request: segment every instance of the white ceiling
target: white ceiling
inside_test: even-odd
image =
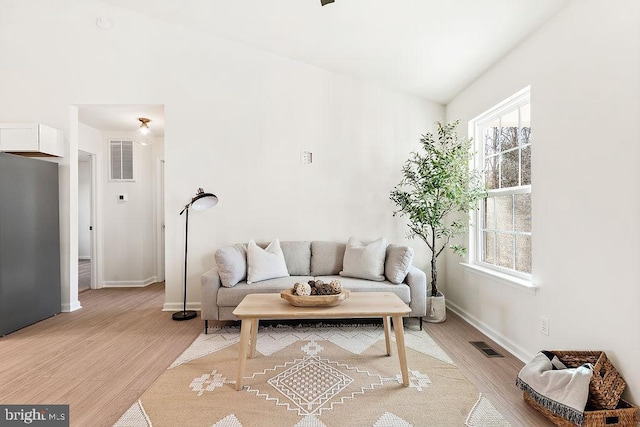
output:
[[[141,123],[137,118],[144,117],[151,120],[148,124],[154,137],[164,137],[164,105],[80,105],[78,108],[78,118],[79,122],[99,130],[105,131],[134,132],[139,128]]]
[[[233,40],[332,71],[375,83],[445,104],[572,0],[339,0],[322,7],[319,0],[101,0],[120,7],[153,17],[163,22],[180,25],[208,35]],[[164,115],[162,106],[81,106],[79,112],[79,121],[101,130],[131,131],[138,127],[137,116],[153,119],[149,126],[157,137],[164,135]]]
[[[108,3],[202,32],[237,41],[323,68],[374,82],[445,104],[563,7],[572,0],[339,0],[322,7],[319,0],[102,0]]]

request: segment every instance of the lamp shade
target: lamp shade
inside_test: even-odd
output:
[[[207,193],[201,188],[199,188],[196,195],[191,202],[191,206],[194,210],[201,211],[206,210],[214,206],[218,203],[218,197],[211,193]]]

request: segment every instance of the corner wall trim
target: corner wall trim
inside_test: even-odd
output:
[[[65,303],[61,305],[61,312],[72,312],[81,309],[82,307],[79,301],[75,301],[69,304]]]

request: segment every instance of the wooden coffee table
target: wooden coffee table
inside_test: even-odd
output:
[[[243,386],[243,379],[247,356],[254,357],[259,319],[319,319],[342,318],[365,318],[382,317],[383,321],[387,355],[391,356],[390,327],[390,319],[393,319],[398,354],[404,387],[409,385],[409,380],[404,339],[403,322],[402,317],[412,311],[397,295],[387,292],[352,292],[349,297],[339,305],[332,307],[297,307],[282,299],[280,294],[250,294],[245,297],[232,313],[242,321],[239,351],[239,361],[236,384],[236,390],[240,390]]]

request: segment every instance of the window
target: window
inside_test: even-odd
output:
[[[481,165],[487,190],[487,197],[480,201],[475,236],[471,236],[475,264],[517,277],[530,280],[532,268],[531,253],[531,145],[530,90],[527,88],[470,122],[470,131],[474,135],[477,165]]]
[[[110,180],[133,181],[133,140],[110,140]]]

